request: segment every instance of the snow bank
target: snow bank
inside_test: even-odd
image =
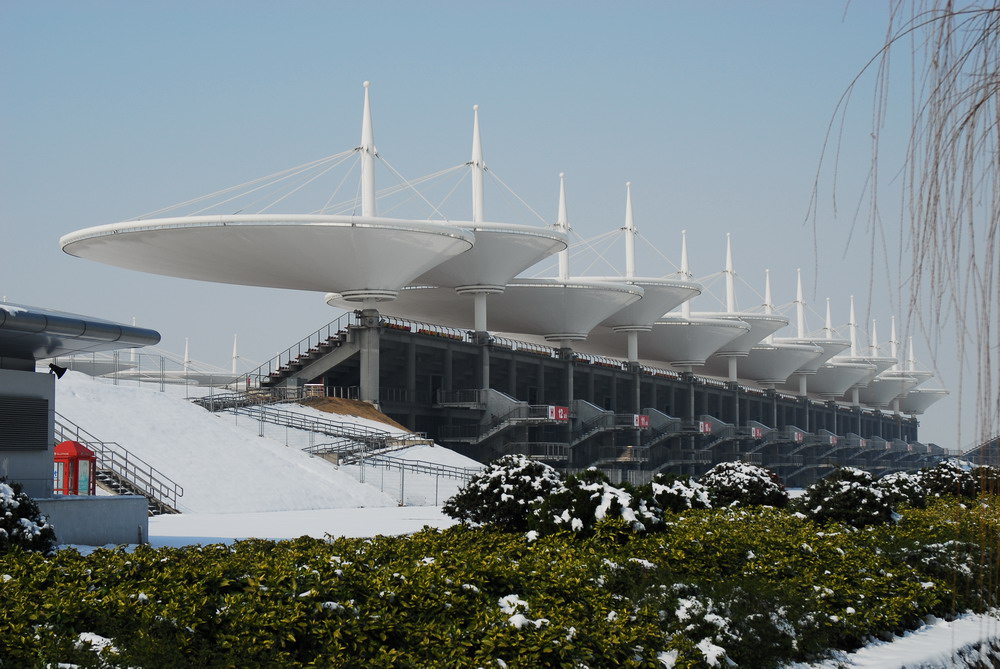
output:
[[[247,425],[237,429],[231,418],[215,415],[170,393],[160,393],[153,387],[116,385],[75,372],[68,372],[57,384],[56,410],[102,441],[115,441],[184,487],[185,493],[180,502],[181,511],[191,513],[221,513],[394,506],[398,503],[390,496],[369,485],[362,484],[324,460],[270,439],[258,437]]]

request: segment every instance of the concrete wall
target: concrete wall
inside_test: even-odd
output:
[[[0,450],[0,476],[19,482],[24,486],[24,492],[33,498],[48,497],[52,496],[54,443],[51,437],[54,433],[55,375],[7,369],[0,369],[0,395],[45,399],[48,403],[48,420],[47,433],[50,437],[47,449],[34,449],[26,450],[6,449]]]
[[[148,540],[148,511],[147,500],[141,496],[74,496],[70,495],[35,500],[41,512],[46,515],[55,532],[58,542],[62,544],[76,544],[96,546],[142,543]]]

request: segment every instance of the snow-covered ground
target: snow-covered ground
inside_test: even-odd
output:
[[[154,547],[228,542],[249,537],[277,539],[324,535],[357,537],[412,533],[426,526],[444,528],[455,522],[441,513],[439,505],[461,485],[454,479],[366,467],[362,484],[360,467],[339,467],[300,450],[318,439],[308,432],[265,424],[228,414],[212,414],[184,399],[193,391],[184,387],[130,384],[117,385],[70,371],[57,384],[56,411],[102,440],[118,442],[185,488],[180,504],[183,514],[150,518],[149,538]],[[922,628],[889,642],[877,641],[854,653],[838,655],[837,659],[812,665],[794,664],[787,669],[976,667],[993,665],[967,649],[984,639],[1000,646],[1000,614],[968,615],[954,621],[931,620]],[[416,446],[393,453],[395,457],[460,467],[479,467],[478,463],[440,446]],[[327,414],[308,407],[291,406],[287,409],[318,418],[348,421],[392,431],[389,426],[360,418]]]
[[[168,385],[162,393],[156,385],[114,384],[70,371],[57,384],[56,411],[100,440],[116,442],[185,488],[179,503],[181,512],[218,514],[368,507],[394,507],[400,503],[425,505],[448,498],[462,483],[457,479],[365,467],[365,483],[360,483],[360,468],[339,468],[323,458],[303,452],[301,448],[320,439],[306,431],[265,424],[263,438],[258,421],[225,413],[214,414],[184,399],[186,388]],[[461,468],[479,468],[479,463],[439,446],[415,446],[392,453],[397,458],[435,462]],[[288,410],[395,431],[392,427],[360,418],[332,415],[296,405],[286,405]]]

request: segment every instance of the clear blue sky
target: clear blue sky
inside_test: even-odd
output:
[[[693,272],[700,278],[723,269],[725,233],[732,233],[738,274],[751,285],[740,288],[740,307],[757,307],[766,267],[773,273],[775,303],[793,301],[795,268],[803,267],[812,327],[820,327],[825,297],[833,298],[835,325],[847,323],[848,294],[858,296],[860,316],[878,318],[880,340],[887,341],[890,314],[905,318],[898,305],[899,264],[889,221],[890,257],[877,251],[874,264],[864,220],[851,232],[870,156],[871,77],[854,100],[845,126],[837,185],[829,162],[820,174],[820,202],[815,230],[807,215],[827,128],[842,93],[883,42],[888,10],[884,2],[517,2],[504,4],[468,2],[0,2],[0,224],[3,228],[0,292],[7,300],[146,325],[162,332],[164,348],[179,352],[190,337],[192,357],[227,367],[234,334],[239,334],[243,356],[262,361],[337,316],[317,294],[202,283],[116,269],[64,255],[58,237],[79,228],[114,222],[358,145],[363,80],[371,80],[377,147],[399,171],[412,178],[468,160],[472,104],[480,104],[487,162],[496,173],[549,222],[555,219],[559,171],[566,173],[573,228],[585,238],[622,225],[625,181],[632,181],[637,225],[665,256],[679,260],[680,229],[688,229]],[[933,408],[923,422],[922,437],[949,447],[956,422],[957,386],[952,351],[940,346],[936,356],[954,396]],[[639,254],[639,272],[656,276],[671,272],[654,253]],[[895,147],[904,145],[906,119],[891,108],[890,119],[901,125]],[[933,352],[917,338],[917,358],[930,366]],[[703,296],[694,309],[715,310],[720,304]]]

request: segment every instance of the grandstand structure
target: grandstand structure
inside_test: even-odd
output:
[[[484,461],[503,453],[520,452],[571,469],[595,466],[620,472],[698,472],[720,460],[742,458],[771,466],[791,484],[806,483],[836,465],[851,464],[878,472],[916,468],[944,455],[943,449],[918,442],[918,415],[948,391],[916,389],[928,376],[912,364],[902,364],[894,325],[886,355],[873,335],[869,351],[861,351],[852,299],[850,338],[836,336],[828,303],[826,326],[816,333],[807,329],[800,277],[794,336],[778,336],[790,320],[774,312],[768,283],[760,310],[736,310],[732,248],[727,244],[725,312],[692,313],[689,300],[703,292],[688,268],[686,244],[682,241],[680,272],[670,276],[644,276],[636,270],[631,190],[626,186],[625,271],[619,276],[577,276],[570,270],[568,205],[562,174],[556,223],[538,226],[492,222],[486,218],[484,179],[486,172],[477,106],[474,110],[471,160],[461,166],[471,174],[472,214],[469,221],[380,217],[373,167],[381,157],[375,147],[369,88],[365,81],[361,144],[335,158],[355,155],[360,163],[360,200],[340,210],[305,213],[205,213],[204,209],[181,216],[156,216],[89,228],[65,235],[59,243],[68,254],[129,269],[208,281],[317,291],[345,314],[248,375],[246,392],[321,384],[325,391],[377,403],[385,413],[414,430]],[[553,255],[559,256],[556,276],[527,278],[525,271]]]

